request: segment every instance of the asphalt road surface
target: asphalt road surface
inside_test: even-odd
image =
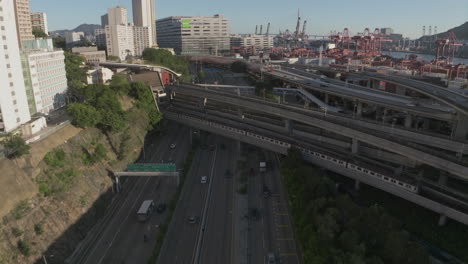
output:
[[[235,170],[234,164],[237,159],[236,144],[230,140],[212,135],[202,137],[202,144],[208,147],[203,147],[197,152],[191,169],[187,178],[185,186],[178,204],[164,245],[158,263],[231,263],[233,242],[232,237],[233,224],[232,219],[233,189],[233,174]],[[198,219],[196,225],[188,222],[188,216],[194,216]],[[201,176],[208,176],[208,182],[204,184],[200,183]]]
[[[155,213],[151,216],[150,220],[144,223],[137,221],[136,212],[143,201],[151,199],[154,200],[156,205],[160,203],[168,203],[173,196],[177,188],[175,179],[148,177],[141,177],[136,179],[136,183],[107,225],[101,235],[88,253],[83,263],[95,264],[106,263],[126,264],[135,263],[146,263],[151,255],[155,245],[159,224],[163,222],[166,213],[161,214]],[[159,163],[162,161],[166,162],[170,156],[178,167],[182,165],[189,147],[189,129],[176,124],[169,124],[168,129],[169,132],[159,140],[152,146],[146,147],[145,152],[145,163]],[[176,142],[176,149],[171,149],[169,145]],[[144,242],[143,237],[145,234],[149,237],[148,241]],[[126,189],[126,184],[121,187]]]

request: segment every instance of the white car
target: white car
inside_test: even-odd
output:
[[[173,149],[176,147],[176,144],[174,143],[170,145],[170,148]]]
[[[199,181],[203,184],[206,184],[207,182],[207,176],[202,176],[201,179],[201,181]]]

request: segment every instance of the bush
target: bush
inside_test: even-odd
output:
[[[151,64],[153,64],[167,67],[176,72],[182,74],[181,80],[185,81],[190,81],[190,74],[188,61],[184,58],[175,56],[170,52],[162,49],[146,48],[143,52],[142,56],[145,61]]]
[[[15,208],[13,209],[11,213],[15,220],[18,220],[24,217],[26,214],[31,208],[28,201],[26,200],[22,200],[24,201],[19,202]]]
[[[24,232],[24,231],[18,228],[14,227],[13,229],[12,227],[12,234],[16,237],[20,237]]]
[[[5,156],[10,159],[18,158],[24,155],[29,154],[30,148],[30,146],[26,144],[25,140],[19,135],[15,135],[9,134],[6,138],[2,143],[4,147]]]
[[[73,119],[72,124],[78,127],[85,128],[90,127],[94,127],[101,119],[100,113],[93,106],[85,104],[79,103],[74,103],[67,106],[67,112],[71,115]]]
[[[68,169],[62,171],[53,173],[52,175],[48,175],[42,178],[38,178],[37,181],[39,185],[39,192],[46,197],[52,196],[56,194],[63,193],[69,190],[72,184],[77,173],[74,169]]]
[[[66,154],[63,149],[56,149],[52,151],[47,153],[44,158],[45,163],[50,166],[54,168],[60,168],[64,166],[65,165],[64,161],[65,161]]]
[[[31,251],[31,249],[29,245],[30,244],[25,241],[20,239],[17,243],[17,247],[21,253],[23,255],[27,257],[30,255]]]
[[[117,157],[120,160],[124,160],[127,155],[129,151],[129,147],[128,143],[131,138],[129,133],[128,130],[123,133],[121,142],[119,147],[119,151]]]
[[[122,74],[117,74],[113,76],[111,81],[109,85],[110,88],[118,94],[121,95],[126,95],[129,93],[130,89],[130,85],[127,79],[126,75]]]
[[[37,236],[38,235],[42,235],[43,233],[43,231],[42,224],[38,223],[34,225],[34,230]]]

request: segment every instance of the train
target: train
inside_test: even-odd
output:
[[[379,173],[367,168],[362,167],[350,161],[348,161],[329,156],[322,153],[313,151],[300,146],[292,145],[291,144],[280,140],[267,137],[243,130],[223,125],[218,123],[181,114],[175,114],[180,118],[185,119],[194,120],[203,124],[214,127],[245,136],[252,137],[272,144],[276,144],[288,149],[293,147],[299,150],[303,156],[307,156],[323,160],[334,163],[349,170],[355,171],[359,173],[363,173],[397,187],[413,193],[418,193],[418,186],[410,182],[399,179]]]

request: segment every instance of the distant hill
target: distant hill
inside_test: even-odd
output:
[[[447,32],[452,31],[454,32],[458,40],[468,40],[468,22],[465,22],[465,23],[457,27],[451,29],[445,32],[437,34],[437,38],[441,38],[446,36],[447,34]],[[433,36],[425,36],[418,39],[422,41],[429,40],[433,39]]]
[[[58,30],[50,32],[52,36],[54,36],[59,35],[64,36],[65,32],[84,32],[85,35],[94,35],[95,28],[96,29],[101,28],[101,25],[93,24],[82,24],[77,27],[71,30],[66,29],[64,30]]]

